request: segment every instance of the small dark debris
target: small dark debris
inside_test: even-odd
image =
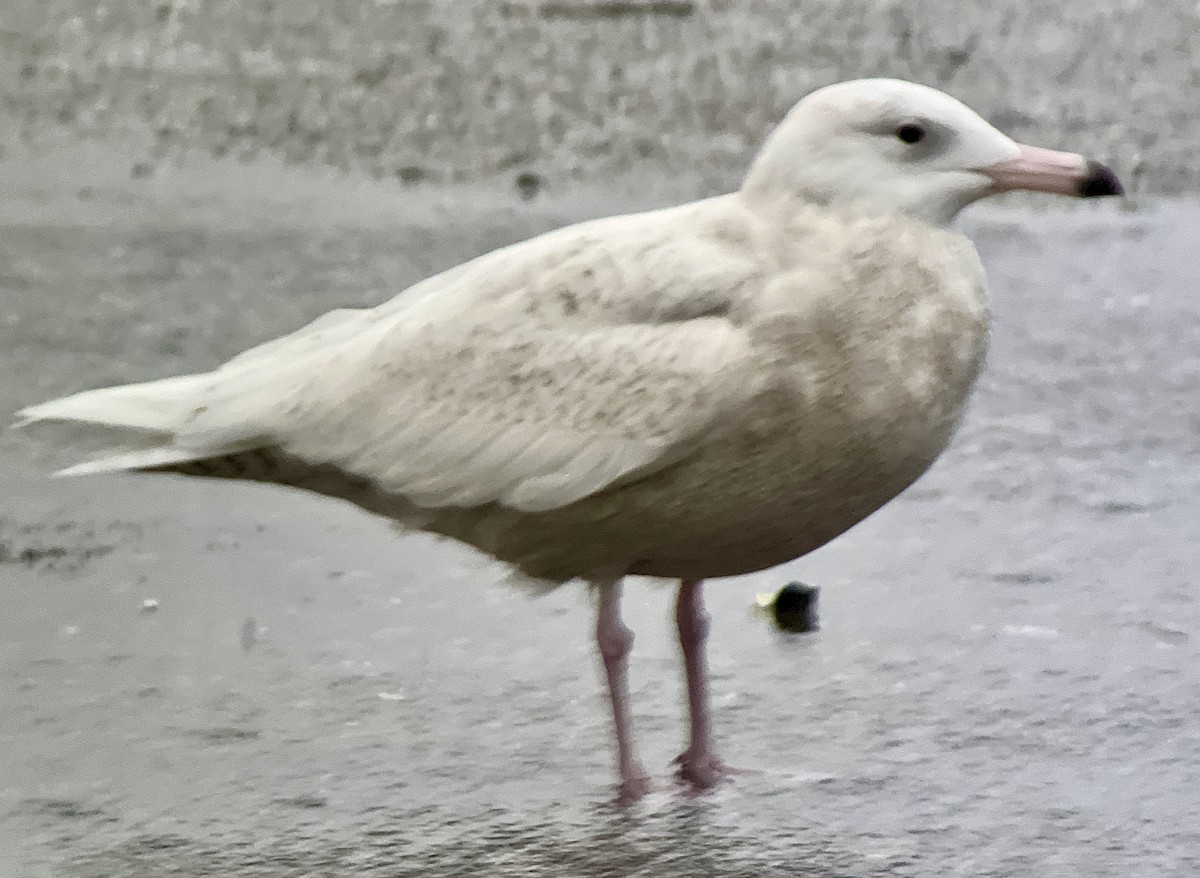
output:
[[[354,74],[353,79],[354,83],[369,88],[377,87],[386,79],[391,72],[394,63],[393,59],[389,58],[382,62],[373,66],[358,69]]]
[[[23,803],[31,811],[52,817],[63,819],[75,819],[102,816],[104,812],[100,809],[86,806],[82,803],[71,800],[50,798],[40,799],[25,799]]]
[[[42,561],[49,560],[56,560],[66,557],[68,553],[65,548],[54,546],[55,547],[37,548],[27,548],[21,551],[18,556],[19,561],[31,567]]]
[[[368,678],[363,675],[356,674],[352,674],[348,676],[335,679],[328,684],[328,688],[334,691],[348,687],[355,687],[360,685]]]
[[[518,174],[514,181],[520,197],[525,201],[530,201],[538,195],[544,185],[544,180],[540,175],[527,171]]]
[[[8,543],[0,542],[0,563],[19,563],[31,569],[75,571],[91,559],[105,555],[113,551],[114,547],[110,545],[99,545],[82,548],[70,549],[63,546],[27,546],[19,549]]]
[[[1106,514],[1113,515],[1134,514],[1152,511],[1156,508],[1156,504],[1133,501],[1106,501],[1100,505],[1100,511]]]
[[[142,835],[133,840],[137,847],[147,851],[160,850],[170,850],[189,847],[191,842],[185,838],[173,835]]]
[[[325,807],[328,803],[327,797],[317,794],[302,794],[297,796],[276,798],[274,802],[285,806],[304,809],[312,809]]]
[[[662,17],[683,18],[690,17],[695,11],[695,3],[691,0],[550,0],[539,7],[539,14],[546,19],[565,19],[588,20],[615,19],[634,17]]]
[[[194,734],[207,742],[217,743],[257,739],[260,735],[259,730],[227,726],[229,727],[214,727],[195,730]]]
[[[953,49],[947,52],[946,59],[952,71],[956,71],[967,63],[970,59],[971,55],[971,51],[967,49]]]
[[[778,627],[788,632],[799,633],[811,632],[820,629],[817,608],[817,599],[820,591],[817,587],[798,582],[790,582],[777,593],[771,606],[773,616]]]
[[[258,635],[259,627],[255,617],[247,617],[242,624],[240,631],[240,642],[244,651],[248,653],[255,647],[258,641]]]
[[[407,165],[396,169],[395,174],[398,179],[403,183],[407,185],[415,184],[424,181],[428,175],[424,169],[418,166],[412,165]]]
[[[1053,581],[1053,577],[1049,575],[1027,571],[1017,571],[1013,572],[1002,572],[994,574],[991,578],[998,583],[1026,585],[1034,585],[1047,584]]]
[[[117,544],[106,540],[141,536],[141,526],[115,520],[104,525],[94,522],[18,522],[0,516],[0,563],[20,564],[39,572],[53,571],[64,572],[75,572],[92,560],[109,554],[115,550]]]
[[[133,179],[143,179],[152,176],[155,169],[153,164],[149,162],[135,162],[130,169],[130,177]]]

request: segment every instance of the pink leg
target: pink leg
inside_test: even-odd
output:
[[[596,632],[597,644],[604,663],[610,694],[617,744],[620,801],[627,802],[641,798],[650,788],[650,780],[636,755],[632,737],[629,705],[627,671],[627,658],[632,646],[633,634],[624,624],[620,615],[621,582],[599,584],[599,603]]]
[[[684,661],[687,685],[690,722],[690,741],[688,747],[677,759],[680,777],[701,789],[712,787],[727,775],[728,771],[716,754],[710,719],[705,647],[711,620],[703,607],[702,580],[682,580],[676,606],[676,620]]]

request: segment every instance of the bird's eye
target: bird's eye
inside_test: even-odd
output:
[[[913,123],[907,123],[899,126],[895,131],[895,136],[901,141],[907,144],[914,144],[919,142],[925,138],[927,132],[923,126]]]

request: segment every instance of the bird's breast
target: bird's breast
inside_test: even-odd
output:
[[[727,435],[710,452],[712,459],[725,462],[725,473],[708,472],[709,488],[737,496],[738,529],[749,538],[738,566],[751,570],[794,558],[823,544],[881,507],[919,477],[949,444],[982,363],[987,344],[988,320],[983,275],[971,251],[965,258],[933,257],[910,263],[908,276],[866,272],[849,301],[832,297],[810,302],[789,316],[777,313],[760,350],[763,387]],[[732,545],[726,547],[731,559],[739,554]]]

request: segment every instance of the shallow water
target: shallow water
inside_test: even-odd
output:
[[[1012,208],[977,209],[965,223],[989,266],[996,319],[990,364],[963,430],[940,464],[898,501],[835,543],[784,569],[713,583],[711,659],[718,734],[729,762],[756,771],[709,795],[686,799],[672,789],[667,765],[682,741],[680,670],[668,625],[670,590],[638,582],[628,590],[626,615],[638,634],[632,667],[637,731],[661,790],[627,812],[613,808],[607,719],[585,590],[567,587],[537,602],[504,588],[500,570],[460,547],[392,534],[387,525],[334,502],[263,487],[200,484],[166,476],[46,481],[41,473],[71,457],[45,433],[0,433],[0,874],[17,876],[602,875],[994,875],[1185,876],[1200,869],[1200,605],[1193,592],[1200,547],[1200,311],[1196,307],[1198,203],[1180,201],[1130,215],[1107,205],[1043,214]],[[209,164],[138,182],[98,150],[0,166],[0,421],[19,406],[69,390],[202,368],[333,307],[371,302],[423,275],[510,240],[622,204],[588,197],[518,205],[475,192],[425,193],[261,165]],[[754,596],[795,578],[822,586],[820,633],[778,635],[753,608]]]

